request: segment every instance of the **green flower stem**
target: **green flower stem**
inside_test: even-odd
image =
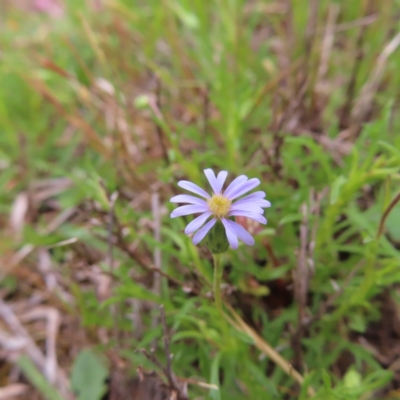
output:
[[[213,254],[214,264],[214,295],[215,303],[217,308],[221,313],[222,315],[222,305],[221,290],[221,286],[222,274],[223,270],[221,262],[221,254]]]

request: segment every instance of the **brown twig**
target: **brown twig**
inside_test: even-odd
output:
[[[344,291],[344,290],[350,283],[353,278],[356,274],[363,266],[366,261],[363,260],[357,264],[348,275],[343,283],[342,287],[328,298],[325,302],[321,303],[321,304],[316,314],[305,323],[306,328],[323,317],[323,316],[327,311],[329,307],[333,304]]]
[[[107,259],[108,269],[111,275],[114,270],[114,247],[115,245],[113,235],[115,220],[115,205],[120,193],[116,192],[109,194],[105,184],[101,179],[100,184],[108,201],[108,210],[106,226],[107,232]],[[98,284],[97,293],[101,302],[111,295],[112,285],[112,280],[110,276],[103,272],[101,272],[99,281],[102,284]],[[118,318],[120,312],[118,303],[112,304],[110,308],[113,319],[113,335],[117,340],[120,336]]]
[[[209,123],[210,111],[210,105],[209,92],[208,85],[206,85],[202,91],[203,95],[203,102],[202,109],[203,113],[202,118],[202,125],[203,123],[202,130],[205,138],[208,132]]]
[[[309,277],[309,273],[307,265],[308,231],[308,210],[307,206],[304,202],[301,206],[301,212],[303,216],[301,225],[300,226],[300,248],[298,256],[297,268],[293,271],[294,279],[294,294],[297,301],[298,311],[298,324],[297,329],[292,338],[292,344],[294,351],[294,364],[297,369],[301,369],[302,363],[302,354],[301,343],[304,333],[305,310],[306,308]]]
[[[318,218],[316,218],[310,230],[309,223],[310,215],[319,216],[320,212],[321,202],[324,197],[328,192],[328,188],[325,188],[324,190],[316,194],[314,190],[310,190],[310,204],[309,209],[305,203],[301,207],[301,211],[303,216],[300,228],[300,250],[299,250],[297,267],[294,273],[294,283],[295,295],[298,305],[298,325],[296,331],[292,337],[292,343],[295,353],[294,364],[299,370],[302,365],[302,359],[301,342],[311,319],[306,314],[307,296],[309,284],[314,267],[313,255],[318,224]]]
[[[170,342],[168,330],[166,323],[165,310],[163,305],[162,305],[158,308],[160,308],[161,319],[163,330],[164,347],[165,351],[166,359],[166,376],[170,385],[174,388],[179,389],[176,379],[176,378],[172,370],[172,364],[171,360],[172,356],[170,352]]]
[[[114,269],[114,253],[113,248],[114,250],[113,234],[115,215],[114,211],[115,207],[115,204],[117,200],[119,195],[118,192],[113,192],[109,197],[109,207],[108,224],[107,229],[108,235],[107,233],[108,239],[108,262],[110,267],[110,271]]]
[[[155,355],[153,353],[149,353],[147,350],[143,349],[139,349],[138,351],[143,354],[146,358],[156,366],[163,372],[166,377],[167,375],[167,373],[165,368]]]
[[[347,126],[355,94],[356,82],[359,70],[361,68],[362,62],[364,58],[364,54],[362,50],[367,27],[369,25],[361,25],[357,38],[356,43],[356,54],[355,59],[351,73],[349,83],[346,90],[346,101],[344,105],[339,119],[341,127]],[[367,4],[367,9],[370,8]],[[370,0],[369,0],[368,4],[370,4]]]
[[[386,221],[388,216],[395,206],[396,204],[400,202],[400,191],[392,200],[389,204],[382,216],[380,221],[378,230],[377,235],[377,239],[379,239],[383,232],[385,224]]]
[[[56,371],[48,371],[48,365],[55,366],[51,360],[50,365],[41,351],[13,311],[1,298],[0,301],[0,316],[9,327],[15,337],[19,338],[25,342],[25,350],[30,359],[31,359],[46,377],[51,381],[52,377],[54,377],[54,384],[57,389],[66,399],[70,400],[74,399],[74,397],[70,390],[67,378],[62,370],[56,367]],[[54,327],[50,325],[51,334],[54,334]],[[50,341],[47,345],[54,346],[54,341]]]
[[[151,199],[152,210],[154,226],[154,238],[157,243],[160,243],[161,237],[161,220],[159,198],[159,193],[153,193]],[[153,285],[152,290],[155,295],[160,296],[161,292],[161,279],[162,275],[156,272],[161,270],[161,250],[157,244],[153,252],[153,258],[155,269],[158,271],[154,271],[153,276]],[[158,316],[155,312],[152,317],[152,323],[151,321],[152,330],[156,328],[159,320]],[[156,338],[153,343],[154,347],[156,343]]]
[[[46,353],[44,371],[46,376],[50,383],[54,384],[57,379],[58,364],[56,351],[57,345],[57,336],[61,322],[61,316],[58,310],[52,307],[41,306],[29,311],[21,316],[21,321],[27,321],[39,319],[45,319],[47,323],[46,329],[47,333],[46,338]]]
[[[161,115],[161,90],[162,92],[161,80],[157,77],[155,77],[156,81],[155,100],[154,102],[150,102],[150,106],[158,118],[163,119]],[[165,141],[166,136],[164,131],[160,124],[156,123],[156,131],[162,151],[163,157],[167,166],[169,163],[168,150]]]
[[[319,5],[321,0],[309,0],[309,17],[307,22],[305,42],[306,52],[306,59],[309,61],[313,43],[315,38],[317,21]]]
[[[143,268],[148,271],[153,272],[162,276],[166,278],[169,282],[174,284],[182,288],[187,287],[186,283],[179,280],[156,267],[155,266],[145,262],[142,258],[128,247],[124,240],[118,242],[114,245],[128,255],[131,259],[136,261]],[[190,291],[200,296],[200,291],[193,287],[189,289]],[[104,237],[97,234],[94,234],[95,237],[101,240],[105,240]]]
[[[171,363],[172,355],[170,352],[170,342],[168,330],[166,322],[165,312],[163,304],[160,307],[160,313],[163,331],[164,348],[166,357],[166,368],[162,364],[154,354],[148,352],[144,349],[139,350],[143,355],[163,372],[169,384],[171,390],[175,392],[178,395],[177,400],[188,400],[187,395],[185,389],[181,387],[172,369],[172,361]]]
[[[161,270],[153,265],[151,265],[151,261],[147,262],[135,252],[129,248],[129,247],[123,239],[121,234],[117,231],[116,236],[116,240],[115,246],[122,251],[128,255],[131,259],[136,261],[141,267],[148,271],[153,272],[162,276],[166,278],[169,282],[174,284],[182,288],[187,288],[186,282],[181,281]],[[194,287],[190,287],[190,292],[201,296],[201,292]],[[92,233],[96,238],[103,241],[108,239],[96,233]]]
[[[378,57],[375,67],[368,80],[362,88],[358,97],[355,102],[354,106],[351,113],[351,122],[353,126],[353,129],[356,133],[358,128],[365,118],[370,109],[375,95],[381,82],[387,63],[388,59],[393,52],[397,49],[400,44],[400,33],[397,33],[384,48]],[[355,136],[352,131],[349,136]]]
[[[7,273],[8,273],[30,254],[31,254],[35,247],[34,245],[27,243],[29,244],[26,244],[19,250],[8,259],[0,259],[0,280],[3,280]]]
[[[256,347],[264,354],[280,367],[281,367],[283,371],[301,385],[304,383],[304,379],[300,373],[291,365],[274,349],[252,328],[248,325],[244,321],[229,303],[225,302],[225,305],[233,317],[233,320],[229,315],[225,314],[225,318],[227,319],[230,324],[240,331],[246,333],[253,341]],[[307,390],[307,391],[310,396],[315,396],[315,391],[310,385]]]
[[[304,79],[298,93],[290,103],[283,113],[275,113],[280,116],[274,121],[272,129],[273,143],[269,151],[263,148],[265,154],[267,159],[271,160],[269,163],[276,177],[282,178],[282,169],[281,150],[284,143],[284,137],[281,131],[290,116],[292,116],[298,108],[303,102],[303,100],[307,92],[308,84],[308,80]]]
[[[184,282],[168,274],[161,269],[161,258],[159,264],[159,265],[152,264],[150,259],[143,257],[134,250],[130,248],[123,236],[122,231],[123,231],[123,227],[118,219],[116,215],[114,215],[114,234],[112,238],[114,242],[114,246],[123,252],[129,257],[134,260],[144,269],[148,271],[152,272],[156,275],[163,276],[171,283],[182,288],[188,289],[188,285]],[[207,297],[204,295],[202,295],[200,290],[193,286],[194,287],[190,287],[190,292],[200,296]],[[103,241],[108,242],[109,238],[101,235],[93,231],[93,235],[97,238]],[[103,218],[103,214],[100,214],[99,217]],[[155,260],[155,254],[154,257]]]
[[[370,15],[356,20],[337,24],[334,30],[334,33],[338,33],[355,28],[369,25],[377,21],[378,20],[378,16],[379,15],[375,14],[374,15]],[[317,31],[316,35],[324,35],[325,30],[326,29],[322,28]]]
[[[154,238],[157,243],[160,243],[161,239],[161,218],[160,209],[159,194],[154,192],[151,198],[152,210],[154,225]],[[154,265],[156,269],[161,270],[161,251],[158,246],[154,249],[153,256]],[[155,272],[153,280],[153,292],[158,295],[160,295],[161,285],[161,275],[156,273]]]
[[[318,81],[320,82],[324,80],[326,75],[328,71],[329,59],[332,51],[334,40],[335,30],[335,26],[336,20],[339,14],[340,6],[336,3],[331,3],[328,10],[328,16],[324,35],[321,48],[320,63],[318,70]]]
[[[27,385],[23,384],[12,384],[5,387],[0,388],[0,400],[8,400],[16,398],[22,398],[19,396],[24,396],[30,389]]]

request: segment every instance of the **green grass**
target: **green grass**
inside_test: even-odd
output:
[[[123,376],[134,376],[137,366],[160,371],[137,350],[156,348],[156,357],[166,365],[158,305],[165,305],[175,375],[220,386],[218,391],[189,384],[189,399],[378,399],[398,387],[399,381],[393,370],[399,338],[387,325],[397,321],[395,310],[399,308],[400,211],[395,198],[399,191],[400,166],[398,100],[400,57],[397,49],[382,63],[382,73],[359,120],[353,112],[368,97],[362,89],[373,81],[382,51],[399,30],[397,2],[386,0],[367,7],[366,1],[321,1],[313,22],[312,2],[294,1],[292,7],[282,2],[218,0],[111,1],[99,12],[77,0],[68,2],[61,20],[8,7],[2,15],[0,81],[0,218],[4,233],[0,245],[5,271],[2,289],[8,302],[26,302],[36,290],[43,294],[42,303],[60,309],[66,330],[72,319],[79,322],[72,353],[67,348],[75,339],[60,331],[57,355],[68,376],[77,353],[91,346],[108,356],[109,371],[116,370],[116,359],[126,362]],[[212,258],[204,246],[195,247],[182,231],[188,219],[170,219],[169,197],[179,192],[176,182],[184,178],[204,186],[203,168],[228,169],[230,179],[240,174],[259,178],[273,206],[267,210],[268,225],[256,237],[255,247],[242,246],[223,255],[224,280],[233,290],[226,300],[243,320],[306,379],[301,387],[233,317],[222,319],[212,300]],[[61,292],[46,285],[41,253],[49,255]],[[163,275],[159,292],[153,292],[153,253],[160,249]],[[154,240],[152,193],[159,193],[161,241]],[[26,244],[34,245],[33,251],[16,265],[9,260]],[[327,43],[326,26],[331,17],[334,33],[331,48]],[[17,196],[27,196],[29,209],[18,208]],[[364,26],[358,23],[371,14],[377,17]],[[21,216],[12,230],[9,215]],[[119,193],[114,207],[110,201],[112,194]],[[6,373],[0,380],[8,383]]]

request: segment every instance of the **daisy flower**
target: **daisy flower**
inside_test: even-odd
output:
[[[222,191],[223,186],[228,175],[228,171],[220,171],[217,177],[212,169],[205,169],[204,172],[209,182],[213,192],[211,195],[201,188],[192,182],[183,180],[178,182],[178,186],[191,192],[201,197],[183,194],[172,197],[170,201],[173,203],[188,203],[177,208],[171,213],[171,218],[194,214],[201,214],[186,226],[185,233],[190,234],[194,233],[192,241],[195,245],[202,241],[213,226],[219,221],[223,224],[228,242],[233,249],[238,248],[238,239],[242,240],[246,245],[254,245],[254,239],[249,232],[236,222],[232,221],[231,217],[238,216],[249,218],[264,224],[268,223],[263,215],[264,211],[263,209],[271,206],[270,202],[264,199],[266,194],[262,191],[258,191],[241,198],[239,197],[260,185],[260,180],[256,178],[250,179],[244,175],[239,176],[231,182],[226,189]]]

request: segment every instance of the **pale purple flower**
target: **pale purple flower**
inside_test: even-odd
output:
[[[178,182],[178,186],[183,188],[202,197],[202,198],[184,194],[172,197],[170,201],[174,203],[187,203],[188,205],[181,206],[175,209],[171,214],[171,218],[193,214],[201,214],[186,226],[185,233],[190,234],[195,233],[192,239],[193,243],[197,244],[203,239],[219,219],[223,224],[229,244],[235,250],[238,246],[238,239],[242,240],[246,245],[254,245],[254,240],[250,233],[240,225],[228,218],[234,216],[240,216],[249,218],[264,224],[268,223],[264,216],[264,208],[270,207],[271,203],[265,199],[265,192],[261,191],[257,191],[242,198],[239,197],[259,186],[261,182],[256,178],[250,179],[246,176],[242,175],[233,180],[229,186],[222,192],[222,189],[228,174],[228,171],[220,171],[217,177],[212,169],[206,169],[204,172],[208,180],[213,191],[212,195],[209,194],[194,183],[183,180]]]
[[[63,7],[58,1],[54,0],[34,0],[33,3],[34,7],[37,11],[42,12],[56,18],[60,18],[64,13],[64,9]]]

